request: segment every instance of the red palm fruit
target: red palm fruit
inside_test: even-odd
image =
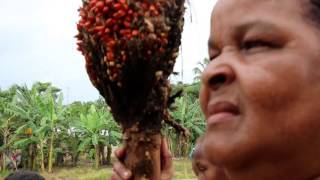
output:
[[[110,27],[115,23],[114,19],[110,18],[106,20],[106,26]]]
[[[119,25],[115,25],[114,27],[113,25],[113,31],[115,32],[119,31],[120,28]]]
[[[137,30],[133,30],[132,32],[132,36],[136,36],[139,35],[139,31]]]
[[[110,40],[108,43],[109,48],[110,47],[114,47],[116,45],[116,41],[114,40]]]
[[[110,61],[114,61],[114,54],[112,52],[108,52],[107,55],[107,60]]]
[[[123,4],[123,9],[126,11],[128,11],[129,7],[127,4]]]
[[[141,5],[141,8],[145,10],[149,9],[148,8],[148,4],[145,2],[144,1]]]
[[[77,30],[80,31],[82,30],[83,24],[79,23],[77,25]],[[79,39],[78,36],[77,38]]]
[[[109,52],[112,52],[113,50],[113,48],[109,46],[108,45],[106,49],[108,53]]]
[[[89,15],[88,18],[88,19],[90,22],[94,22],[95,21],[95,17],[93,15]]]
[[[94,7],[95,5],[96,4],[98,0],[91,0],[89,4],[92,8],[93,5]]]
[[[127,14],[125,18],[125,21],[130,22],[132,22],[132,17],[129,13],[128,11]]]
[[[120,32],[121,35],[124,36],[125,36],[125,35],[130,33],[130,30],[126,29],[121,29]]]
[[[119,18],[120,17],[124,17],[126,14],[127,13],[123,10],[119,10],[118,13]]]
[[[127,28],[130,28],[131,27],[131,23],[128,21],[124,21],[123,25]]]
[[[90,20],[89,22],[88,20],[84,25],[85,28],[89,28],[91,24]]]
[[[105,31],[103,31],[107,34],[111,33],[110,32],[110,29],[109,28],[105,28]]]
[[[159,48],[159,53],[163,54],[164,52],[165,54],[165,49],[162,47]]]
[[[97,33],[104,30],[104,26],[100,25],[102,26],[97,26],[93,28],[95,29],[93,29],[95,33]]]
[[[97,37],[102,37],[104,33],[104,31],[99,31],[97,35],[99,36]]]
[[[104,10],[103,9],[105,6],[104,2],[102,1],[98,1],[95,5],[96,8],[100,10]]]
[[[137,18],[139,15],[137,12],[133,12],[133,17]]]
[[[129,41],[132,37],[132,35],[131,34],[127,34],[126,37]]]
[[[99,24],[97,23],[101,24],[101,18],[102,20],[101,16],[96,16],[95,19],[96,24]]]
[[[122,7],[123,6],[119,3],[115,3],[113,6],[114,9],[116,10],[120,10]]]
[[[109,12],[109,7],[105,6],[103,9],[103,13],[106,14]]]
[[[151,11],[155,11],[156,9],[154,5],[150,5],[149,10]]]
[[[161,40],[161,44],[164,45],[164,46],[168,44],[168,39],[166,38],[162,38]]]
[[[87,17],[86,16],[86,13],[82,10],[81,10],[79,15],[83,18]]]
[[[159,11],[155,10],[156,11],[152,11],[151,14],[153,16],[159,16]]]

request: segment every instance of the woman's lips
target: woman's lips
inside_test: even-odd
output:
[[[236,116],[240,114],[239,109],[237,106],[232,103],[225,101],[220,101],[216,103],[209,103],[207,111],[208,109],[207,125],[214,125],[225,122],[235,119]]]

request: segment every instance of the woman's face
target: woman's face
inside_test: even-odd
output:
[[[227,179],[223,170],[223,169],[220,168],[216,166],[209,162],[206,156],[203,151],[202,145],[201,144],[197,144],[196,150],[194,152],[192,163],[192,168],[196,175],[198,180],[225,180]]]
[[[270,160],[289,159],[298,155],[311,156],[320,153],[320,30],[305,16],[306,4],[301,0],[219,0],[213,11],[211,22],[211,33],[209,41],[209,53],[211,61],[203,73],[200,97],[202,109],[206,117],[207,127],[204,143],[205,153],[209,155],[210,161],[221,166],[240,166],[247,163],[266,159]]]

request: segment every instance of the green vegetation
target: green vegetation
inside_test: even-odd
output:
[[[64,175],[78,174],[83,171],[81,177],[97,177],[98,180],[100,176],[106,177],[108,172],[105,167],[111,165],[111,156],[114,146],[121,145],[121,130],[113,119],[108,107],[102,98],[91,102],[74,102],[70,104],[63,104],[63,94],[59,88],[54,86],[50,83],[35,82],[30,88],[25,85],[14,85],[7,89],[0,89],[0,168],[2,175],[8,174],[8,170],[20,168],[38,171],[49,176],[57,175],[58,178]],[[182,90],[181,96],[177,97],[170,110],[170,114],[174,120],[188,129],[190,133],[190,137],[184,138],[181,134],[177,134],[173,128],[165,124],[162,133],[168,140],[170,149],[176,158],[186,158],[193,147],[197,138],[203,134],[205,126],[204,118],[201,112],[198,99],[200,84],[197,78],[194,84],[189,85],[179,83],[172,86],[172,95]],[[177,172],[176,177],[179,179],[189,179],[189,174],[192,174],[190,163],[183,161],[175,161],[175,165]],[[19,164],[15,164],[12,158],[17,155],[22,158]],[[203,64],[200,63],[201,68],[195,68],[196,75],[199,75],[203,69]],[[84,162],[90,163],[94,169],[88,169]]]
[[[20,86],[16,85],[11,88],[0,92],[0,121],[1,135],[2,142],[0,142],[1,161],[2,161],[1,169],[5,170],[12,161],[10,158],[20,152],[22,159],[21,164],[22,168],[33,170],[39,169],[42,172],[52,172],[54,166],[58,167],[66,164],[65,159],[70,158],[73,166],[77,165],[79,155],[83,154],[87,154],[88,159],[96,159],[96,167],[106,164],[110,164],[110,158],[105,158],[104,147],[110,147],[119,144],[121,136],[119,127],[113,121],[110,113],[107,109],[105,104],[101,105],[101,100],[86,103],[76,102],[69,105],[63,105],[63,95],[60,90],[49,83],[44,83],[36,82],[29,90],[27,86]],[[112,149],[107,148],[109,156]]]
[[[111,157],[112,147],[121,144],[121,131],[119,127],[112,118],[107,106],[102,99],[92,102],[76,102],[67,105],[63,105],[63,95],[59,88],[55,87],[49,83],[44,83],[36,82],[30,89],[26,86],[20,86],[16,85],[6,90],[0,90],[0,138],[1,168],[3,172],[13,160],[9,159],[17,152],[21,152],[21,167],[25,169],[36,170],[43,172],[52,173],[54,168],[66,166],[71,167],[76,167],[80,156],[85,156],[86,160],[93,161],[97,170],[100,166],[111,165]],[[163,133],[168,139],[171,150],[175,157],[186,157],[193,146],[196,140],[204,132],[204,119],[199,106],[198,97],[197,99],[199,84],[187,85],[180,84],[173,87],[173,91],[176,92],[183,89],[184,93],[176,99],[170,112],[172,117],[180,124],[187,128],[190,132],[191,136],[187,138],[183,138],[181,134],[177,134],[173,128],[166,125],[164,126]]]

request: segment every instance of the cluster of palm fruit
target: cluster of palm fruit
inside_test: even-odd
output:
[[[174,0],[83,0],[83,6],[78,10],[81,18],[77,26],[79,33],[77,36],[78,42],[78,49],[85,55],[87,71],[94,86],[98,88],[99,84],[104,81],[97,72],[95,64],[99,63],[100,69],[106,74],[109,81],[114,82],[120,87],[123,85],[121,80],[123,68],[127,62],[133,60],[152,61],[157,64],[167,63],[169,67],[169,71],[171,71],[178,53],[178,47],[180,44],[180,36],[182,29],[183,22],[181,17],[175,17],[175,13],[183,11],[183,0],[178,3]],[[163,71],[159,70],[156,75],[162,75]],[[167,72],[168,75],[172,72]]]
[[[178,54],[183,26],[184,4],[185,0],[83,0],[83,6],[79,9],[80,19],[77,28],[79,32],[77,36],[79,49],[86,59],[86,68],[91,81],[105,99],[112,112],[114,118],[123,128],[125,144],[127,145],[125,164],[134,174],[134,179],[159,179],[160,173],[160,133],[163,120],[175,127],[179,127],[170,120],[168,108],[173,101],[170,95],[170,85],[168,78],[173,71],[174,64]]]

